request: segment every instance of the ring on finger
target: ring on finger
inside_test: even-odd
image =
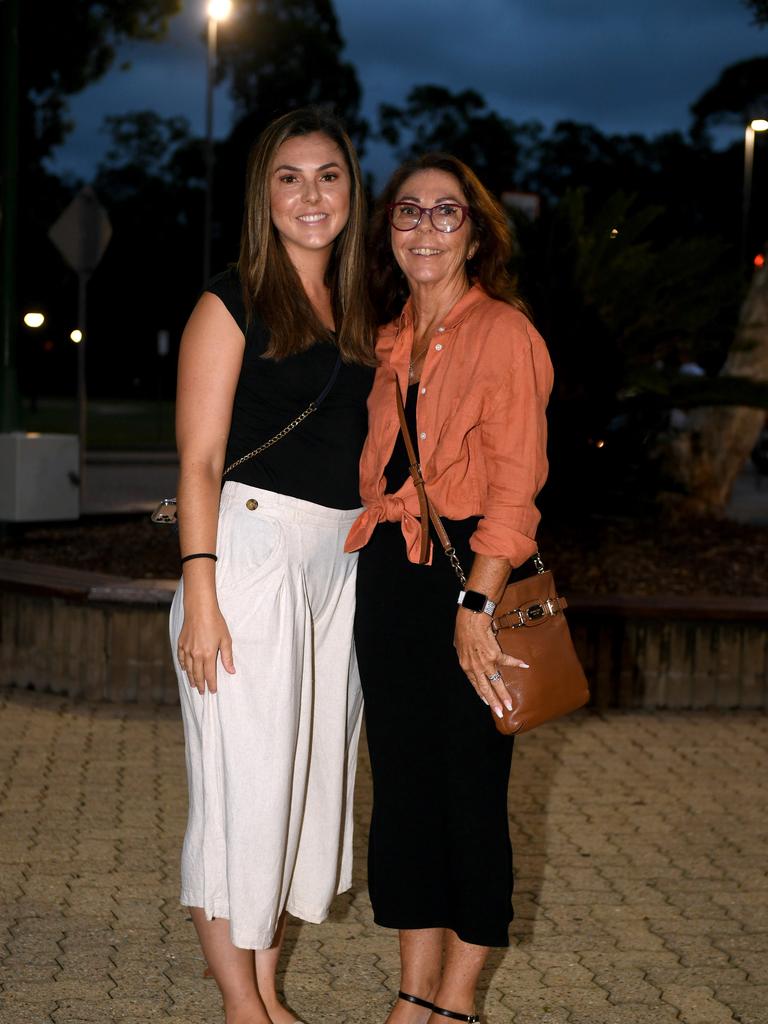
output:
[[[487,676],[488,682],[494,682],[498,681],[502,678],[500,673],[501,672],[497,671]]]

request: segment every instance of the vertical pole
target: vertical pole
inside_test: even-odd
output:
[[[213,95],[216,63],[217,21],[209,15],[207,26],[207,67],[206,90],[205,143],[205,173],[206,177],[204,219],[203,285],[207,285],[210,278],[214,166],[213,129]]]
[[[89,273],[80,271],[78,275],[78,326],[83,335],[77,347],[77,385],[78,409],[79,465],[80,510],[82,515],[83,502],[85,498],[86,476],[87,414],[86,363],[86,347],[88,343],[86,291]]]
[[[742,258],[746,262],[748,256],[749,236],[749,217],[751,201],[752,177],[755,133],[750,124],[745,127],[744,154],[744,171],[742,205],[742,229],[741,233],[742,251]]]
[[[16,365],[16,342],[17,320],[16,297],[16,260],[18,161],[18,108],[19,96],[18,73],[18,0],[0,0],[3,44],[2,63],[4,106],[2,141],[2,183],[0,195],[0,231],[2,235],[2,248],[0,252],[0,325],[2,350],[0,365],[0,430],[6,432],[21,428],[21,414]]]

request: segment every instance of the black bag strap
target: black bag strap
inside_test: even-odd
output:
[[[255,449],[231,463],[223,472],[222,477],[226,477],[230,472],[244,463],[254,458],[281,440],[291,432],[302,422],[319,408],[332,389],[338,376],[342,361],[341,353],[339,352],[329,379],[320,393],[298,416],[267,441]]]

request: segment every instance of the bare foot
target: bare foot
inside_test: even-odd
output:
[[[225,1020],[226,1024],[271,1024],[270,1019],[266,1014],[262,1006],[258,1003],[242,1003],[235,1008],[225,1008]]]
[[[289,1009],[279,1001],[277,997],[270,999],[266,999],[262,996],[263,1000],[272,1024],[296,1024],[297,1020],[297,1014]]]
[[[385,1024],[426,1024],[431,1015],[429,1009],[411,1003],[398,998],[392,1008],[389,1015],[386,1020]]]

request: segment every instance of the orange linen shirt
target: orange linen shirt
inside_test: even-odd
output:
[[[461,298],[434,333],[422,371],[417,402],[417,445],[427,492],[437,512],[448,520],[482,516],[469,544],[475,553],[507,558],[514,567],[536,552],[535,534],[540,516],[534,501],[547,476],[545,409],[554,377],[545,343],[525,315],[506,303],[492,299],[476,284]],[[387,481],[383,473],[393,451],[399,429],[395,391],[395,379],[405,396],[414,332],[412,303],[409,299],[399,319],[380,329],[376,350],[379,363],[368,402],[369,430],[360,461],[360,491],[365,509],[352,526],[344,550],[351,552],[364,547],[379,521],[400,522],[410,562],[418,562],[420,533],[418,497],[412,480]]]

